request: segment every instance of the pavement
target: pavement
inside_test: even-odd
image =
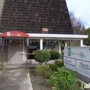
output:
[[[25,69],[13,69],[11,70],[5,70],[1,71],[0,78],[0,90],[33,90],[30,78],[28,71]]]

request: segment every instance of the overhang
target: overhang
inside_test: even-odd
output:
[[[23,38],[21,37],[26,38],[30,36],[26,33],[18,31],[10,31],[6,32],[2,33],[1,32],[0,37],[16,37]]]
[[[49,39],[55,39],[68,40],[79,40],[83,39],[88,38],[88,35],[82,35],[68,34],[40,34],[32,33],[28,33],[29,37],[33,39],[35,38],[40,39],[38,38]]]

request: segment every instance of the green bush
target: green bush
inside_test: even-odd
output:
[[[54,50],[50,50],[49,53],[50,51],[50,59],[52,60],[56,59],[60,59],[60,53],[58,51]]]
[[[57,65],[53,64],[48,64],[50,67],[52,71],[56,71],[57,69]]]
[[[53,63],[59,67],[62,67],[64,64],[63,60],[59,59],[60,60],[57,60]]]
[[[48,78],[52,75],[53,75],[53,71],[51,69],[47,71],[44,73],[44,75],[47,79]]]
[[[77,87],[77,80],[74,72],[73,72],[69,70],[66,70],[63,66],[62,68],[58,68],[56,73],[55,71],[54,74],[52,76],[51,75],[49,79],[46,79],[46,82],[47,84],[52,86],[52,90],[78,90],[76,89]]]
[[[64,55],[62,54],[60,54],[60,57],[63,61],[64,59]]]
[[[44,75],[45,72],[50,71],[51,71],[51,67],[50,69],[49,65],[39,65],[35,68],[34,73],[35,75],[40,76]]]
[[[50,53],[48,51],[44,50],[38,50],[36,51],[34,56],[36,61],[41,63],[42,64],[44,62],[49,60],[50,58]]]

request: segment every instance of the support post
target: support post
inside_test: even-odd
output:
[[[40,39],[40,50],[43,50],[43,39]]]
[[[59,53],[61,53],[61,41],[58,42],[59,48]]]
[[[26,70],[28,66],[27,66],[27,54],[29,54],[27,53],[27,44],[26,44]],[[24,43],[25,44],[25,43]],[[25,46],[25,45],[24,45]]]
[[[2,71],[3,69],[3,43],[2,45]]]
[[[67,41],[65,41],[65,47],[67,47]]]
[[[83,47],[83,40],[80,40],[80,47]]]

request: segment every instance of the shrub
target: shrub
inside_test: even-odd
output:
[[[40,76],[44,75],[44,73],[51,70],[52,69],[48,66],[50,65],[39,65],[35,68],[34,73],[35,75]]]
[[[62,54],[60,54],[61,59],[64,60],[64,55]]]
[[[63,60],[59,59],[60,60],[57,60],[53,63],[59,67],[62,67],[64,64]]]
[[[36,61],[39,62],[41,62],[41,64],[44,62],[49,60],[50,58],[50,53],[48,51],[44,50],[38,50],[36,51],[34,56]]]
[[[44,73],[44,75],[47,79],[48,78],[52,75],[53,75],[53,71],[51,69],[47,71]]]
[[[57,65],[53,64],[48,64],[50,67],[52,71],[56,71],[57,69]]]
[[[49,79],[46,79],[46,83],[52,86],[52,90],[77,90],[76,87],[77,84],[77,80],[75,76],[75,73],[69,70],[66,70],[63,66],[62,68],[58,68],[56,73],[55,71],[54,74],[52,76],[51,75]]]
[[[51,60],[58,59],[60,58],[60,53],[58,51],[54,50],[50,50],[49,53],[50,51],[50,55],[51,59],[50,57]]]

